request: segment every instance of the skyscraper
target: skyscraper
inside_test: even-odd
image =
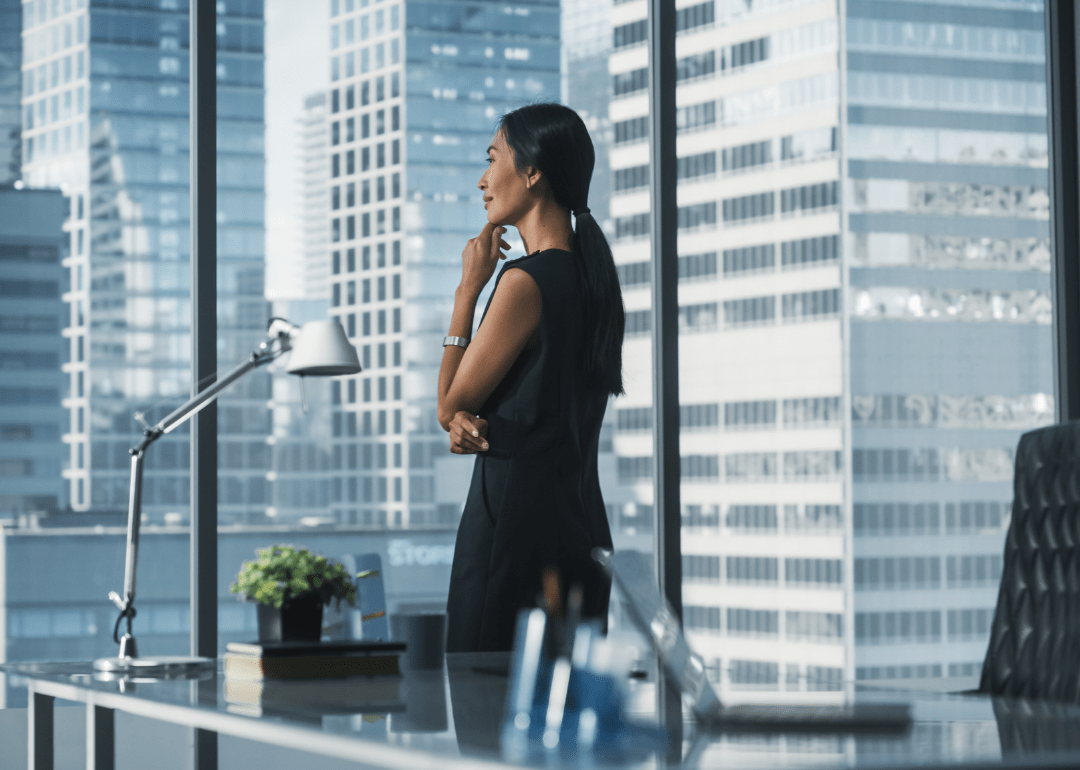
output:
[[[464,243],[480,231],[485,221],[475,184],[483,172],[484,153],[499,115],[526,102],[559,96],[559,7],[555,0],[516,3],[512,8],[481,2],[438,4],[409,1],[402,3],[331,0],[331,86],[329,91],[331,307],[360,351],[364,373],[333,383],[333,451],[331,507],[338,521],[378,527],[454,527],[464,500],[439,505],[441,498],[458,499],[456,488],[470,472],[470,462],[448,457],[447,441],[435,418],[435,385]],[[439,494],[437,477],[456,489],[452,494]]]
[[[189,212],[187,2],[167,0],[137,11],[126,3],[31,0],[23,3],[23,173],[28,186],[60,186],[71,199],[71,214],[64,228],[69,235],[70,320],[64,334],[70,345],[66,407],[71,417],[63,439],[71,451],[66,471],[73,509],[125,508],[128,489],[128,449],[142,431],[136,412],[150,425],[176,407],[190,391]],[[231,4],[219,14],[218,33],[218,226],[219,354],[222,367],[235,365],[262,339],[267,314],[263,294],[263,84],[262,5]],[[221,520],[226,521],[260,517],[269,500],[265,475],[269,467],[268,377],[263,373],[244,379],[220,400]],[[172,513],[174,521],[187,518],[189,452],[177,436],[148,453],[144,509],[152,519]]]
[[[300,145],[300,182],[301,214],[302,295],[306,299],[326,301],[329,295],[330,262],[328,244],[327,218],[329,203],[328,181],[329,177],[328,147],[327,94],[321,91],[306,96],[299,127]]]
[[[1008,514],[1012,452],[1020,431],[1053,420],[1052,395],[1042,6],[1014,3],[847,2],[843,19],[832,2],[727,0],[683,6],[677,12],[679,239],[684,621],[717,680],[830,690],[844,679],[975,674],[985,650]],[[615,403],[619,482],[644,505],[651,504],[648,251],[647,28],[641,3],[612,5],[612,233],[627,305],[627,397]]]
[[[63,342],[59,334],[66,310],[61,298],[65,275],[60,261],[65,257],[67,244],[62,229],[67,204],[59,190],[18,190],[6,185],[0,188],[0,350],[4,358],[0,380],[0,518],[13,522],[22,514],[51,514],[66,507],[66,490],[60,475],[65,456],[60,439],[64,415],[61,408]]]
[[[20,33],[22,26],[22,5],[20,0],[0,0],[0,185],[21,178],[21,144],[19,138],[21,130],[21,96],[22,80],[20,73],[22,54],[22,41]]]
[[[846,23],[847,82],[845,204],[848,219],[844,249],[849,278],[852,510],[855,598],[855,665],[858,678],[890,678],[924,674],[963,675],[980,671],[996,599],[1012,494],[1013,456],[1020,432],[1054,422],[1043,3],[979,3],[972,5],[900,3],[887,13],[873,3],[848,3]]]

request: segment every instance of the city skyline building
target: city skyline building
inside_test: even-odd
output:
[[[330,259],[328,246],[329,238],[327,219],[329,208],[329,170],[327,104],[327,92],[320,91],[306,96],[299,124],[300,155],[299,196],[301,201],[300,234],[300,250],[303,255],[301,274],[303,299],[327,301],[329,294]]]
[[[724,685],[760,683],[817,689],[842,681],[848,653],[844,631],[848,601],[842,580],[846,538],[841,522],[844,501],[842,399],[837,132],[839,63],[836,5],[828,2],[755,5],[705,2],[679,8],[677,15],[678,220],[684,623],[712,678]],[[615,447],[620,485],[631,488],[640,504],[635,519],[651,518],[653,484],[648,209],[648,116],[645,2],[612,6],[611,104],[612,236],[627,309],[626,396],[615,403]]]
[[[761,4],[738,1],[680,4],[676,15],[684,624],[718,682],[832,690],[846,680],[978,674],[993,610],[1011,494],[1012,456],[1020,432],[1053,421],[1042,6],[1017,3],[926,4],[848,2],[842,19],[834,2],[791,0]],[[627,309],[627,396],[615,402],[615,445],[620,483],[649,514],[652,499],[646,4],[629,2],[611,5],[612,233]],[[635,507],[626,503],[615,522],[625,528]]]
[[[21,0],[0,0],[0,185],[21,179],[21,88],[22,39],[21,35],[23,10]]]
[[[66,319],[66,307],[61,298],[66,276],[60,262],[66,255],[67,243],[62,231],[67,202],[59,190],[19,190],[11,186],[0,186],[0,357],[4,361],[0,375],[0,519],[9,526],[30,515],[46,516],[67,507],[66,490],[61,477],[62,464],[68,460],[59,436],[66,424],[60,398],[64,384],[61,367],[66,350],[59,332]]]
[[[1055,422],[1048,195],[1045,52],[1043,3],[979,2],[968,7],[900,2],[897,13],[886,13],[870,3],[848,3],[846,25],[847,89],[844,196],[847,221],[844,246],[848,289],[853,554],[855,675],[859,679],[978,675],[981,669],[1001,576],[1003,543],[1011,512],[1014,455],[1020,433]]]
[[[129,450],[146,424],[154,424],[190,394],[190,323],[187,2],[168,0],[151,10],[132,10],[126,3],[28,0],[23,5],[22,111],[24,180],[29,187],[59,186],[72,201],[67,223],[70,318],[63,333],[70,346],[65,404],[71,418],[62,438],[71,453],[63,474],[70,485],[70,505],[77,511],[126,508],[129,480]],[[219,361],[228,368],[244,358],[264,336],[268,308],[263,296],[263,56],[262,3],[240,3],[219,12],[218,57],[218,225]],[[220,404],[220,520],[260,520],[269,502],[266,474],[269,469],[269,376],[263,371],[245,379],[222,397]],[[142,510],[152,519],[187,520],[189,503],[187,442],[179,434],[148,453]]]
[[[485,149],[500,115],[528,101],[560,97],[559,3],[553,0],[517,3],[511,11],[480,2],[435,5],[410,0],[400,3],[331,0],[329,93],[331,309],[359,350],[364,371],[332,385],[333,477],[330,508],[339,523],[395,528],[441,527],[452,531],[460,515],[472,459],[448,456],[446,436],[437,423],[435,389],[446,329],[460,272],[460,251],[485,223],[476,184],[484,170]]]

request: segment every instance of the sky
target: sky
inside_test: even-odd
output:
[[[299,122],[305,97],[313,92],[325,90],[329,83],[328,45],[329,5],[325,0],[267,0],[265,8],[266,28],[265,104],[266,112],[266,251],[267,257],[266,292],[269,299],[296,296],[296,287],[302,287],[300,258],[299,183]]]

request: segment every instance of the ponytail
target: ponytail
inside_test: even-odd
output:
[[[623,394],[622,369],[622,348],[625,326],[625,315],[622,301],[621,288],[611,249],[601,228],[587,208],[577,214],[572,250],[582,279],[585,339],[582,348],[582,369],[590,382],[594,382],[606,392],[616,396]]]
[[[609,242],[587,206],[588,194],[595,158],[593,144],[583,121],[573,110],[559,104],[544,103],[525,106],[504,115],[499,124],[507,143],[514,151],[516,165],[520,169],[531,166],[539,170],[547,180],[557,203],[572,212],[576,220],[572,251],[580,278],[584,316],[581,370],[589,384],[607,394],[620,395],[624,392],[622,377],[622,348],[625,326],[625,317],[619,280]]]

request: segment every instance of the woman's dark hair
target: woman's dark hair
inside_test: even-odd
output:
[[[611,249],[603,232],[588,208],[588,195],[595,159],[593,144],[584,123],[574,110],[552,102],[525,106],[504,115],[499,124],[508,145],[513,151],[517,168],[521,171],[530,166],[540,171],[550,187],[556,202],[574,214],[576,221],[572,249],[582,281],[585,337],[582,353],[582,369],[588,381],[615,395],[623,394],[622,371],[622,349],[625,321],[620,285]]]

